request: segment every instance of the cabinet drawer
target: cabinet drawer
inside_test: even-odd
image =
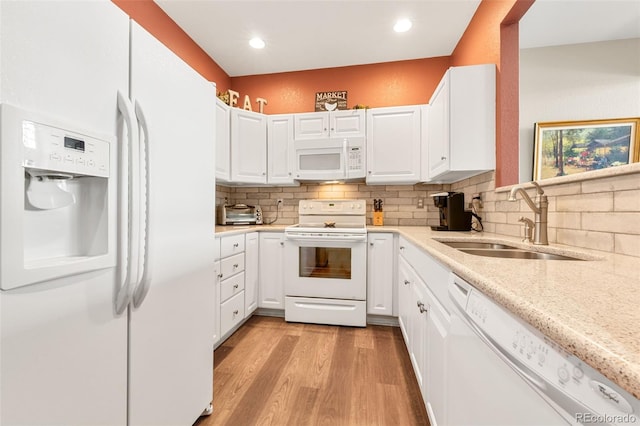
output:
[[[428,254],[417,247],[401,236],[399,242],[399,252],[416,272],[419,277],[425,282],[428,288],[436,297],[439,302],[449,311],[451,307],[447,289],[449,277],[449,270],[443,267]]]
[[[244,253],[242,253],[226,258],[222,259],[221,263],[221,267],[222,279],[225,280],[238,273],[244,271],[245,267],[245,257]]]
[[[221,323],[221,335],[224,336],[230,330],[244,319],[244,291],[240,292],[225,302],[221,304],[221,313],[220,317]]]
[[[231,297],[244,290],[245,284],[245,276],[244,271],[243,273],[237,274],[232,277],[222,281],[221,286],[220,295],[220,299],[222,303]]]
[[[236,254],[244,252],[245,248],[245,237],[244,233],[239,235],[221,237],[221,257],[224,258]]]

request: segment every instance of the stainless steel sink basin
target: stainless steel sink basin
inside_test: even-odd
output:
[[[516,247],[504,244],[499,243],[483,242],[475,242],[453,241],[448,242],[443,242],[441,243],[449,246],[453,248],[462,249],[493,249],[497,250],[510,249],[517,249]]]
[[[554,260],[572,260],[576,261],[583,260],[578,258],[556,254],[531,251],[516,249],[484,249],[460,248],[459,250],[465,253],[479,256],[514,259],[531,259]]]

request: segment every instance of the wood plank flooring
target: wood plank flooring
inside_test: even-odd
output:
[[[399,328],[370,325],[366,328],[359,328],[288,323],[281,318],[254,316],[214,352],[214,413],[197,421],[196,426],[232,425],[236,426],[249,425],[363,425],[428,425],[428,418]]]

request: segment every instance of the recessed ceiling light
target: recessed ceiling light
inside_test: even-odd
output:
[[[249,42],[250,46],[257,49],[261,49],[265,47],[265,43],[262,39],[258,37],[253,37]]]
[[[408,19],[401,19],[396,22],[396,23],[393,28],[395,32],[405,32],[409,30],[412,26],[412,22]]]

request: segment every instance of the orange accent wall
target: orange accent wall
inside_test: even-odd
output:
[[[230,78],[218,64],[210,57],[152,0],[111,0],[115,4],[155,37],[209,81],[215,82],[218,91],[225,91],[230,88]]]
[[[268,103],[263,112],[270,114],[284,113],[311,112],[315,110],[315,96],[316,92],[346,90],[348,94],[348,107],[352,108],[355,104],[363,104],[372,107],[424,104],[428,102],[431,95],[450,64],[450,57],[432,58],[373,64],[271,74],[236,77],[231,78],[232,89],[240,93],[239,103],[241,106],[245,95],[249,95],[256,111],[255,99],[259,97],[267,99]]]
[[[452,54],[452,66],[459,66],[486,63],[493,63],[497,65],[496,110],[496,187],[517,183],[519,179],[518,167],[519,163],[519,45],[518,22],[535,0],[483,0],[458,44]]]

